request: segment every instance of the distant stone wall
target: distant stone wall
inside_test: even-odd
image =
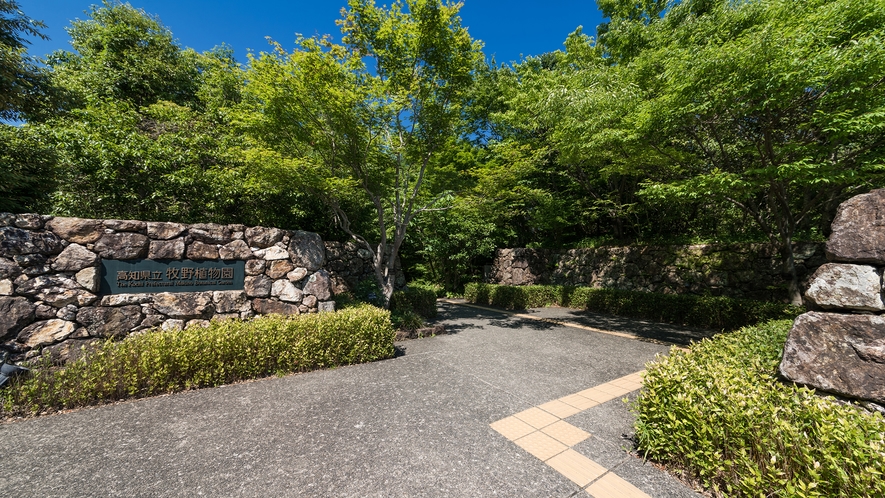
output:
[[[0,213],[0,342],[21,352],[18,356],[32,357],[41,351],[63,361],[76,354],[82,346],[107,337],[117,337],[153,327],[176,328],[206,325],[209,320],[244,318],[270,313],[295,314],[334,310],[333,295],[372,275],[371,258],[347,244],[324,243],[317,233],[238,225],[186,224],[124,220],[102,220]],[[243,289],[191,292],[127,293],[110,294],[101,290],[102,260],[139,260],[139,259],[185,261],[243,261]]]
[[[807,305],[814,310],[799,316],[795,321],[785,345],[780,371],[783,376],[792,381],[846,397],[863,400],[869,406],[885,413],[885,305],[883,298],[883,272],[885,268],[885,188],[854,197],[840,205],[832,225],[832,233],[826,245],[826,254],[829,261],[815,272],[805,295]]]
[[[368,249],[359,246],[353,242],[331,242],[325,242],[326,254],[326,268],[331,275],[333,292],[338,294],[352,290],[361,282],[365,280],[374,281],[375,277],[372,254]],[[394,270],[396,272],[395,287],[400,288],[404,287],[406,282],[399,259],[397,257]]]
[[[719,295],[760,300],[784,300],[788,298],[788,276],[784,270],[781,257],[767,244],[712,244],[700,245],[605,247],[560,251],[537,249],[499,249],[487,278],[490,283],[509,285],[549,284],[609,288],[675,294],[685,293]],[[799,243],[794,245],[797,272],[804,281],[826,260],[823,243]]]

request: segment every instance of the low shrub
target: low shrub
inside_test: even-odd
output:
[[[637,444],[643,455],[700,482],[716,496],[862,497],[885,496],[885,417],[817,395],[811,390],[780,381],[776,375],[782,349],[792,322],[783,320],[747,328],[693,344],[689,352],[675,351],[647,367],[643,389],[635,403]]]
[[[400,311],[391,312],[391,321],[395,330],[415,330],[423,327],[425,323],[423,318],[415,312],[410,310]]]
[[[3,415],[7,415],[84,406],[112,400],[143,397],[197,388],[216,386],[249,379],[378,360],[392,357],[394,335],[388,311],[363,305],[331,313],[322,313],[289,317],[267,316],[248,321],[233,320],[212,322],[208,327],[166,331],[154,330],[130,336],[121,341],[104,343],[96,350],[61,368],[53,368],[48,360],[34,367],[32,376],[17,379],[3,394]]]
[[[413,312],[427,319],[432,319],[436,317],[437,313],[436,300],[437,296],[436,289],[428,286],[411,284],[401,291],[395,291],[391,298],[390,308],[393,313]]]
[[[507,309],[520,309],[555,305],[654,321],[722,330],[731,330],[769,320],[793,318],[804,312],[804,308],[785,304],[724,297],[665,294],[586,287],[554,286],[507,286],[490,284],[472,283],[465,286],[465,298],[472,303],[497,306]]]

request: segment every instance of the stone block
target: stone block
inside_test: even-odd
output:
[[[813,304],[824,309],[839,309],[869,311],[881,311],[885,309],[881,293],[881,276],[875,267],[866,265],[827,263],[818,268],[812,278],[804,297]]]
[[[163,293],[155,294],[153,300],[153,306],[156,311],[171,318],[178,319],[196,319],[209,318],[215,313],[215,305],[213,302],[211,292],[191,292],[187,293]]]
[[[232,241],[232,231],[230,226],[210,223],[208,224],[195,224],[191,225],[188,233],[195,241],[199,241],[208,244],[227,244]]]
[[[277,246],[272,246],[268,248],[263,250],[263,259],[268,261],[281,260],[289,259],[290,255],[289,252],[284,249]]]
[[[185,320],[177,319],[170,319],[163,322],[160,328],[165,331],[172,330],[180,330],[184,329],[185,325]]]
[[[301,267],[292,270],[286,275],[288,279],[292,282],[297,282],[301,280],[309,274],[308,269]]]
[[[13,285],[12,280],[8,279],[3,279],[5,280],[0,280],[0,296],[11,296],[13,293]]]
[[[213,302],[215,303],[216,313],[228,313],[241,312],[250,309],[250,308],[245,291],[217,291],[213,292]]]
[[[79,271],[88,267],[94,267],[98,265],[99,259],[98,255],[90,251],[80,244],[72,243],[65,248],[56,258],[52,265],[53,269],[59,271]]]
[[[331,296],[331,280],[329,274],[324,270],[319,270],[310,276],[303,289],[304,293],[315,296],[320,300],[328,300]]]
[[[53,255],[60,253],[64,246],[64,241],[52,232],[48,232],[38,233],[13,227],[0,227],[0,256],[11,257],[18,255],[34,254]]]
[[[145,232],[147,223],[143,221],[135,220],[104,220],[104,227],[117,232],[137,232],[135,233]]]
[[[322,240],[318,234],[312,232],[300,231],[296,231],[290,237],[288,251],[295,266],[304,267],[309,271],[314,272],[322,268],[325,261],[325,248]]]
[[[287,260],[276,260],[268,262],[266,272],[267,276],[273,279],[278,279],[283,277],[293,270],[294,266],[292,263]]]
[[[247,260],[252,257],[252,252],[247,243],[242,240],[235,240],[219,248],[219,257],[223,260]]]
[[[36,230],[43,228],[44,224],[43,218],[39,214],[29,213],[25,213],[16,215],[14,226],[25,229]]]
[[[862,399],[881,404],[885,403],[885,317],[874,315],[853,315],[818,312],[808,312],[797,318],[788,336],[780,366],[781,375],[791,381],[845,397]]]
[[[18,294],[33,297],[57,308],[63,307],[69,304],[75,304],[79,306],[86,306],[97,300],[97,296],[84,289],[72,278],[60,275],[50,275],[48,276],[39,276],[22,282],[16,289]]]
[[[264,259],[251,259],[246,261],[245,266],[245,274],[251,276],[263,274],[265,271],[267,263]]]
[[[296,315],[300,314],[299,305],[286,303],[272,299],[259,298],[252,301],[252,307],[255,312],[259,314],[271,314],[292,315]]]
[[[840,205],[832,224],[832,232],[826,245],[826,255],[832,261],[862,263],[868,263],[878,265],[885,265],[885,189],[878,189],[871,192],[853,197]]]
[[[47,346],[61,341],[67,338],[73,334],[77,328],[76,323],[58,319],[49,319],[51,320],[36,322],[26,327],[18,334],[17,341],[26,347],[31,349],[43,346]]]
[[[171,259],[178,260],[183,259],[185,251],[185,240],[183,236],[172,240],[151,240],[149,244],[148,257],[150,259]]]
[[[182,234],[186,230],[186,226],[180,223],[162,222],[148,222],[146,228],[147,234],[151,239],[160,240],[167,240],[175,238]]]
[[[282,301],[294,303],[298,303],[302,301],[303,295],[302,291],[296,288],[293,283],[285,279],[274,281],[271,292],[271,296],[279,298]]]
[[[103,234],[103,226],[101,220],[87,219],[68,217],[55,217],[46,223],[46,228],[60,237],[70,242],[78,244],[90,244],[95,242],[100,239]]]
[[[273,283],[273,280],[264,275],[256,275],[254,276],[246,276],[244,282],[244,288],[247,296],[252,297],[266,297],[270,296]]]
[[[334,312],[336,305],[335,301],[324,301],[318,303],[318,312]]]
[[[206,243],[199,241],[193,241],[187,249],[187,258],[193,260],[214,260],[219,258],[219,252],[217,246],[213,243]]]
[[[186,322],[185,329],[196,328],[194,327],[203,328],[209,327],[211,323],[210,320],[200,319],[194,319]]]
[[[78,309],[75,305],[68,305],[64,307],[57,310],[56,314],[56,318],[68,321],[75,321]]]
[[[100,306],[123,306],[135,304],[142,304],[151,302],[153,298],[151,294],[118,294],[114,295],[108,295],[101,298]]]
[[[277,228],[255,227],[250,227],[245,229],[245,238],[249,246],[260,248],[266,248],[274,245],[282,240],[285,233],[285,231]]]
[[[22,297],[0,297],[0,338],[18,333],[21,329],[30,324],[35,320],[36,306],[27,299]]]
[[[105,233],[95,244],[94,249],[102,258],[118,260],[141,259],[147,256],[149,248],[149,240],[147,236],[137,233],[127,233]]]
[[[109,338],[128,335],[132,330],[140,326],[144,317],[141,307],[137,305],[116,307],[90,307],[79,310],[76,315],[76,321],[85,327],[91,337]]]
[[[0,258],[0,279],[12,278],[16,277],[22,273],[21,267],[12,260],[7,258]]]

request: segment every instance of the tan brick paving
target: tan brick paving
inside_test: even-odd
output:
[[[575,445],[592,437],[589,433],[562,420],[611,400],[619,398],[641,387],[643,372],[637,372],[591,388],[539,405],[492,423],[492,428],[585,490],[587,494],[596,498],[650,498],[649,496],[625,480],[592,460],[572,449]]]

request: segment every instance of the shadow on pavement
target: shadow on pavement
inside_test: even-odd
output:
[[[560,326],[554,321],[574,323],[593,328],[633,335],[639,340],[685,346],[702,339],[716,335],[718,331],[660,323],[650,321],[596,313],[580,310],[553,307],[511,311],[515,313],[535,316],[539,319],[532,319],[501,315],[509,312],[502,310],[498,312],[447,303],[438,303],[439,314],[436,321],[446,321],[446,328],[449,333],[456,333],[461,329],[482,327],[469,322],[473,319],[488,320],[489,325],[505,328],[525,328],[542,331]]]

